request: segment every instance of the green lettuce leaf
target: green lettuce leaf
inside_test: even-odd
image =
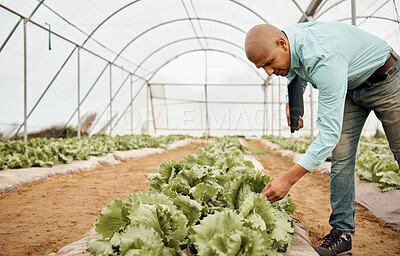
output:
[[[95,231],[102,235],[103,238],[108,238],[112,237],[115,232],[119,232],[125,229],[125,228],[130,222],[128,217],[129,211],[129,206],[124,202],[119,199],[116,199],[113,201],[101,211],[101,213],[95,225],[96,226]]]
[[[136,225],[129,225],[123,233],[121,233],[119,246],[120,254],[123,255],[161,255],[164,245],[160,236],[154,229],[146,227],[145,225],[138,224]]]
[[[386,171],[388,172],[377,173],[383,176],[382,177],[380,180],[380,182],[383,182],[389,185],[391,185],[398,186],[400,189],[400,174],[393,171]]]
[[[275,228],[275,223],[277,219],[275,214],[277,210],[273,208],[271,202],[264,196],[254,193],[250,193],[242,203],[239,208],[239,212],[242,217],[250,221],[253,228],[258,228],[262,231],[268,234]]]
[[[247,255],[258,256],[265,255],[268,249],[265,245],[265,242],[261,234],[246,227],[242,223],[239,216],[232,211],[226,210],[225,211],[210,215],[203,219],[200,223],[194,227],[194,237],[195,241],[194,244],[199,256],[200,255]]]
[[[201,183],[197,185],[190,190],[190,193],[194,200],[203,205],[212,199],[216,199],[215,198],[220,188],[217,183],[212,184],[214,185]]]
[[[272,232],[271,236],[275,243],[277,248],[281,248],[286,252],[290,251],[291,243],[291,238],[290,234],[294,234],[295,230],[294,224],[292,218],[283,211],[277,211],[275,212],[277,220],[275,223],[275,227]]]
[[[237,173],[237,175],[230,175],[230,177],[236,177],[231,181],[225,182],[224,189],[225,187],[225,199],[229,207],[233,209],[237,209],[247,196],[251,193],[260,193],[265,186],[270,182],[271,178],[267,175],[258,170],[253,169],[252,171],[245,172],[241,169],[233,169],[233,173]]]
[[[179,210],[181,210],[186,217],[188,221],[188,226],[191,226],[195,224],[200,218],[202,210],[202,206],[197,202],[193,200],[189,198],[191,197],[178,195],[173,200],[174,204],[176,205]]]
[[[290,197],[292,195],[288,194],[284,197],[284,198],[280,200],[273,203],[271,204],[276,208],[285,210],[287,214],[293,214],[295,210],[295,206],[292,201]]]
[[[117,252],[114,251],[110,243],[110,240],[106,239],[91,239],[87,242],[86,246],[86,250],[96,256],[104,256],[117,255]]]
[[[150,191],[162,191],[163,187],[176,177],[176,175],[181,171],[182,167],[181,165],[174,160],[170,160],[172,161],[165,162],[160,165],[156,170],[154,173],[146,175],[146,178],[153,181],[150,185]]]
[[[131,211],[128,217],[132,224],[142,224],[155,230],[161,237],[167,246],[173,248],[179,248],[180,244],[187,235],[187,220],[185,216],[173,203],[171,199],[164,195],[160,194],[153,194],[137,193],[139,194],[134,194],[129,197],[129,201],[132,201],[134,206]],[[160,202],[154,202],[158,198]]]

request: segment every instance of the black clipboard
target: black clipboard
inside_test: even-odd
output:
[[[304,105],[303,96],[302,81],[301,77],[296,74],[296,75],[293,79],[288,85],[289,108],[290,116],[290,122],[291,134],[292,132],[293,134],[297,127],[298,123],[298,116],[299,116],[303,117],[304,113]]]

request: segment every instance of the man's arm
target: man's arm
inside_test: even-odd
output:
[[[317,126],[319,133],[317,137],[297,164],[286,173],[266,186],[262,192],[270,201],[276,201],[281,199],[286,195],[293,184],[297,182],[305,173],[313,171],[317,166],[323,162],[336,145],[339,139],[341,131],[341,127],[343,119],[344,103],[347,90],[347,78],[348,64],[346,59],[342,56],[338,54],[336,55],[325,56],[325,60],[316,62],[311,76],[314,84],[318,85],[319,92],[318,103]]]
[[[285,197],[285,196],[289,191],[292,186],[303,176],[307,173],[308,173],[308,171],[302,167],[300,165],[296,164],[288,171],[285,174],[269,183],[267,185],[263,190],[261,194],[266,196],[270,201],[276,201],[280,200]]]
[[[339,140],[341,132],[347,88],[348,72],[348,62],[346,58],[340,54],[331,53],[320,58],[315,62],[313,71],[310,73],[311,82],[317,86],[319,90],[318,101],[318,108],[316,121],[316,125],[319,133],[302,158],[297,163],[309,171],[313,171],[318,166],[325,160],[335,147]]]

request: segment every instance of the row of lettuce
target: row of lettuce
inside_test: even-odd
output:
[[[382,145],[388,145],[388,142],[386,137],[372,137],[360,136],[360,141],[362,142],[366,142],[371,144]],[[311,137],[309,136],[305,136],[304,139],[306,140],[310,140]]]
[[[380,142],[381,146],[375,145],[375,146],[360,144],[360,150],[356,158],[356,173],[360,178],[377,184],[382,192],[388,191],[396,189],[400,189],[400,171],[397,162],[390,157],[392,153],[386,141],[382,140],[371,140],[375,142]],[[272,136],[264,136],[262,137],[286,149],[301,153],[305,153],[310,144],[310,142],[299,140],[293,141],[293,145],[289,139]],[[329,156],[327,160],[331,161],[331,156]]]
[[[87,136],[79,138],[75,137],[65,139],[61,138],[57,139],[35,138],[29,139],[25,144],[22,139],[16,140],[0,141],[0,170],[8,168],[10,169],[36,167],[52,167],[53,165],[60,164],[70,163],[75,160],[86,160],[91,156],[101,156],[117,150],[122,151],[143,148],[165,148],[175,141],[190,137],[187,135],[171,135],[154,137],[149,135],[128,135],[111,137],[107,136],[96,136],[89,137]]]
[[[359,141],[366,142],[374,144],[384,145],[388,145],[388,142],[386,137],[371,137],[361,136]]]
[[[152,182],[148,193],[141,192],[132,194],[124,201],[116,199],[103,209],[97,221],[95,229],[103,238],[88,240],[87,250],[95,255],[184,255],[188,252],[197,255],[282,255],[278,252],[289,251],[291,242],[291,234],[295,232],[293,220],[289,215],[294,212],[294,206],[289,196],[278,202],[272,203],[259,193],[272,180],[267,174],[255,169],[252,163],[243,159],[244,148],[239,142],[237,138],[223,137],[214,145],[200,148],[194,154],[186,155],[181,162],[171,161],[165,162],[153,173],[146,176]]]

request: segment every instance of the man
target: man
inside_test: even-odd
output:
[[[363,126],[372,109],[382,123],[392,151],[400,166],[400,81],[398,56],[385,41],[354,26],[337,22],[313,22],[296,24],[281,30],[271,25],[264,24],[253,27],[247,34],[245,44],[246,55],[258,68],[262,68],[270,75],[286,76],[289,83],[297,73],[303,80],[303,90],[308,83],[319,90],[316,125],[320,132],[305,154],[289,171],[266,186],[262,192],[271,201],[281,200],[293,185],[305,174],[314,170],[332,151],[332,162],[330,178],[331,203],[332,211],[329,222],[332,228],[322,244],[313,248],[321,255],[337,255],[351,251],[351,236],[355,231],[354,217],[355,209],[354,169],[357,146]],[[303,122],[300,116],[297,129],[303,128]],[[289,124],[288,103],[286,109]]]

